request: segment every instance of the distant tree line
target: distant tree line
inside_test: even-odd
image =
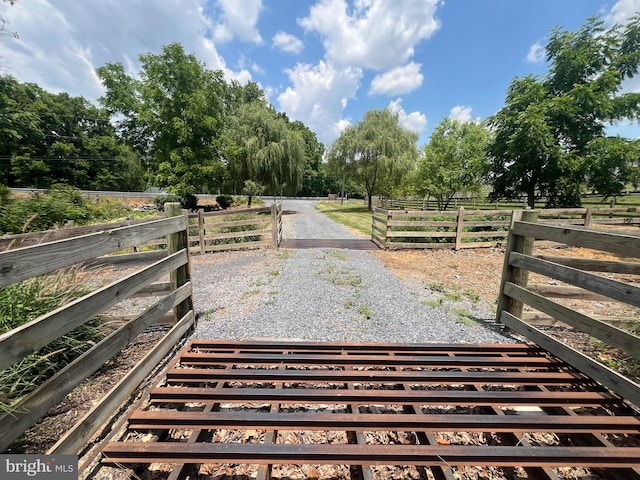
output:
[[[250,188],[266,194],[321,195],[336,191],[342,184],[341,179],[330,175],[323,164],[324,146],[302,122],[289,120],[285,114],[277,112],[267,101],[263,92],[254,81],[241,86],[237,81],[226,82],[221,71],[208,70],[194,55],[186,54],[179,43],[164,46],[160,54],[140,55],[141,70],[136,78],[127,74],[122,63],[108,64],[96,70],[107,91],[96,106],[82,97],[50,93],[34,84],[20,82],[8,75],[0,76],[0,183],[8,186],[48,188],[61,182],[81,189],[141,191],[150,186],[157,186],[181,196],[203,193],[243,194],[247,180]],[[350,193],[357,195],[361,190],[350,182]]]
[[[8,186],[45,187],[61,182],[83,189],[140,190],[153,184],[183,197],[204,193],[322,196],[332,192],[361,197],[386,196],[418,195],[435,199],[439,209],[445,209],[457,192],[479,192],[489,185],[492,199],[526,197],[530,207],[543,195],[550,206],[579,206],[582,193],[594,191],[612,197],[639,183],[640,140],[606,135],[607,126],[640,119],[640,93],[622,92],[623,82],[637,75],[640,62],[640,13],[623,24],[605,28],[602,19],[591,18],[576,32],[552,29],[546,49],[548,74],[513,78],[503,107],[490,118],[463,123],[447,117],[438,122],[427,145],[417,148],[418,135],[402,126],[397,115],[387,109],[366,111],[363,119],[346,128],[327,150],[307,126],[272,108],[258,84],[226,81],[222,72],[209,70],[177,42],[164,47],[159,54],[140,54],[140,71],[132,77],[120,63],[106,64],[96,70],[106,90],[98,105],[65,93],[53,94],[33,84],[23,84],[8,76],[0,77],[0,183]]]
[[[626,121],[638,122],[640,118],[640,93],[621,92],[623,81],[637,75],[640,63],[640,13],[624,24],[605,29],[601,20],[593,17],[575,33],[556,28],[551,32],[546,49],[549,72],[545,76],[514,78],[508,90],[505,105],[497,114],[484,120],[464,123],[445,117],[435,128],[428,143],[417,152],[410,133],[398,125],[398,117],[390,112],[368,111],[362,121],[346,129],[328,150],[329,164],[334,171],[355,179],[364,186],[369,195],[418,195],[435,199],[439,209],[446,209],[456,193],[479,193],[487,184],[492,190],[491,199],[526,197],[528,205],[533,207],[536,199],[545,196],[548,206],[580,206],[582,193],[595,191],[606,197],[619,195],[630,186],[636,187],[640,182],[640,140],[605,135],[607,126]]]

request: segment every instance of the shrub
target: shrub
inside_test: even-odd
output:
[[[221,195],[216,197],[216,201],[220,207],[220,208],[224,209],[228,209],[233,203],[233,197],[232,197],[228,195]]]
[[[157,196],[154,199],[154,204],[158,211],[164,211],[164,203],[181,203],[183,198],[177,195],[169,194]]]
[[[0,411],[11,411],[11,405],[21,397],[34,390],[55,373],[90,348],[105,335],[100,320],[96,319],[77,328],[38,351],[28,355],[19,362],[0,372]],[[77,269],[66,269],[56,274],[34,278],[0,289],[0,334],[10,331],[85,294],[86,290],[76,281]]]

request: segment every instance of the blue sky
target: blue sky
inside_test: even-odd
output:
[[[138,54],[159,51],[162,46],[177,40],[211,69],[223,69],[226,76],[242,82],[257,81],[277,110],[286,112],[291,119],[304,121],[326,145],[336,138],[344,127],[361,119],[367,109],[388,107],[397,112],[404,125],[420,133],[420,144],[426,143],[434,126],[446,115],[465,121],[492,115],[503,106],[506,90],[514,76],[546,73],[547,66],[542,56],[548,33],[554,25],[576,31],[591,15],[600,15],[609,24],[621,22],[640,10],[640,0],[277,0],[18,0],[14,7],[0,1],[0,12],[20,38],[3,37],[0,50],[5,72],[55,92],[64,91],[95,101],[103,91],[94,69],[108,62],[122,62],[133,76],[138,72]],[[640,137],[638,122],[615,126],[612,132],[635,138]],[[624,83],[624,91],[640,92],[640,76]]]

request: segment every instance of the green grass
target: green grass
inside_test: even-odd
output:
[[[326,201],[316,203],[316,209],[323,213],[332,220],[355,230],[368,237],[371,235],[372,214],[362,200],[355,200],[351,201],[347,201],[342,204],[337,201],[332,202]]]

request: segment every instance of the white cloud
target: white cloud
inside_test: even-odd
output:
[[[297,54],[301,52],[304,48],[303,42],[295,36],[281,31],[275,34],[272,39],[273,43],[273,46],[283,51]]]
[[[411,62],[404,66],[398,67],[377,76],[372,80],[369,94],[377,94],[398,95],[408,93],[420,87],[423,81],[423,76],[420,72],[421,64]]]
[[[217,3],[222,13],[223,22],[216,24],[213,31],[215,40],[221,42],[227,42],[235,38],[248,42],[257,43],[261,43],[262,39],[257,28],[257,24],[262,6],[262,0],[217,0]]]
[[[459,105],[453,107],[450,112],[449,116],[452,120],[456,120],[462,123],[466,123],[471,121],[471,115],[472,107]]]
[[[212,21],[204,12],[201,0],[129,0],[124,8],[114,8],[112,3],[99,0],[58,0],[54,2],[43,0],[31,0],[27,2],[20,1],[10,7],[0,1],[2,12],[8,19],[12,29],[20,33],[20,39],[4,38],[2,56],[6,64],[6,71],[22,81],[36,83],[48,90],[56,92],[64,91],[94,100],[103,94],[103,89],[94,69],[109,62],[122,62],[130,75],[136,75],[140,67],[138,60],[139,53],[159,53],[164,45],[175,41],[181,43],[187,53],[194,53],[209,69],[223,69],[227,77],[245,83],[251,79],[251,73],[246,69],[235,72],[228,69],[212,41],[206,36],[212,26]]]
[[[618,0],[609,13],[606,18],[610,23],[624,23],[632,17],[640,12],[640,0]]]
[[[310,8],[309,16],[299,20],[300,25],[308,32],[316,32],[321,36],[325,49],[325,58],[337,65],[346,65],[377,70],[382,70],[399,66],[407,62],[414,54],[414,48],[420,41],[430,38],[440,25],[435,13],[442,0],[356,0],[350,12],[346,0],[322,0]]]
[[[318,65],[298,64],[292,69],[285,70],[292,85],[288,87],[277,97],[281,110],[285,111],[292,120],[301,120],[312,130],[316,132],[320,141],[327,144],[333,141],[347,124],[341,117],[343,111],[349,100],[353,98],[359,86],[363,70],[350,67],[339,69],[329,62],[320,61]]]
[[[404,127],[415,132],[421,132],[425,130],[427,125],[427,120],[426,116],[418,111],[407,113],[402,106],[402,99],[398,98],[397,100],[391,101],[387,108],[392,112],[398,114],[399,123]]]
[[[531,63],[540,63],[544,60],[545,56],[545,49],[537,40],[530,48],[528,53],[526,57],[527,61]]]

